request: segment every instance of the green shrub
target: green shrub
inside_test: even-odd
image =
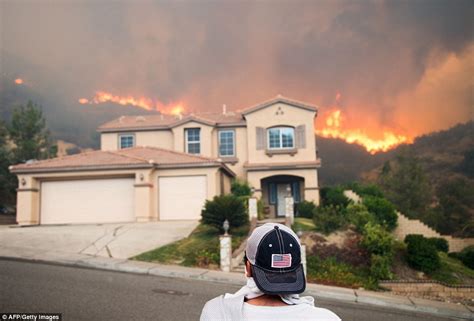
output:
[[[257,216],[258,220],[263,220],[264,218],[264,209],[265,205],[262,199],[258,199],[257,202]]]
[[[313,218],[313,214],[316,208],[316,206],[313,202],[309,201],[303,201],[297,204],[297,212],[299,217],[310,218],[310,219]]]
[[[202,223],[218,228],[222,233],[223,231],[222,224],[227,219],[230,225],[230,229],[244,225],[248,223],[249,219],[247,211],[243,201],[237,197],[231,194],[226,195],[215,196],[212,201],[207,200],[201,214],[202,216]]]
[[[347,185],[347,188],[353,191],[357,194],[362,197],[369,196],[373,196],[383,198],[384,196],[383,192],[382,191],[377,185],[373,184],[361,184],[357,182],[354,182]]]
[[[341,228],[345,225],[346,221],[345,216],[345,209],[338,206],[328,205],[330,206],[320,206],[315,209],[313,216],[313,220],[315,224],[316,230],[320,231],[326,234],[328,234]]]
[[[397,221],[398,217],[394,206],[391,202],[383,198],[371,196],[367,196],[363,199],[363,203],[367,208],[370,213],[373,213],[378,223],[382,225],[391,231],[395,229],[397,225]]]
[[[372,222],[370,222],[365,225],[363,233],[362,245],[372,254],[389,257],[391,258],[393,256],[394,246],[394,239],[392,235],[381,226]]]
[[[344,189],[341,187],[326,187],[321,189],[321,202],[323,206],[331,206],[329,205],[336,206],[345,207],[349,204],[350,200],[343,194]]]
[[[458,256],[459,258],[463,264],[471,269],[474,269],[474,246],[468,246],[461,251]]]
[[[231,188],[231,193],[236,196],[240,197],[241,196],[251,196],[251,188],[247,181],[241,181],[236,179],[232,181]]]
[[[443,252],[448,253],[449,249],[449,244],[447,240],[443,238],[439,238],[433,237],[432,238],[428,238],[429,242],[430,242],[434,245],[437,250]]]
[[[349,222],[355,226],[357,231],[361,233],[364,229],[364,226],[369,222],[375,222],[375,218],[374,218],[373,214],[371,214],[363,204],[349,204],[347,207],[347,213],[346,215]]]
[[[441,267],[440,259],[436,248],[434,244],[427,239],[420,235],[407,235],[405,241],[407,244],[407,248],[406,259],[408,264],[414,269],[422,271],[426,273],[431,273],[437,270]]]
[[[392,260],[390,257],[378,255],[373,253],[371,257],[370,276],[376,280],[385,280],[392,279],[393,275],[391,271],[391,266]]]
[[[409,244],[407,243],[417,242],[421,242],[424,238],[424,236],[420,234],[410,234],[405,236],[404,243]]]

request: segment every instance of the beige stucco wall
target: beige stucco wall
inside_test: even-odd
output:
[[[185,129],[190,128],[200,128],[201,130],[200,136],[201,140],[201,155],[211,157],[216,154],[213,149],[213,145],[212,141],[214,127],[210,126],[191,121],[176,127],[172,128],[173,138],[174,142],[173,143],[174,150],[180,152],[186,152],[185,147]]]
[[[280,102],[249,114],[245,116],[247,121],[248,153],[248,159],[249,163],[274,163],[291,162],[312,161],[316,161],[316,148],[314,130],[314,119],[316,112],[303,109],[281,103]],[[278,126],[287,126],[296,127],[300,125],[306,125],[306,147],[298,150],[296,154],[292,156],[287,154],[270,156],[266,155],[265,150],[257,150],[256,145],[256,128],[261,127],[266,128]]]
[[[226,127],[222,128],[217,128],[213,129],[211,133],[212,137],[211,143],[212,147],[211,146],[212,155],[203,155],[217,158],[221,158],[232,171],[236,174],[239,179],[246,180],[246,172],[244,168],[244,164],[247,160],[247,129],[244,127]],[[219,138],[218,133],[223,130],[233,130],[235,133],[235,157],[223,157],[219,155]]]
[[[116,133],[101,133],[101,150],[117,150],[118,148],[118,134]]]
[[[174,146],[173,138],[173,134],[171,130],[158,130],[154,131],[140,131],[128,133],[101,133],[101,150],[117,150],[119,147],[119,134],[135,134],[135,146],[146,146],[163,148],[167,149],[172,150]]]
[[[23,225],[34,225],[39,223],[39,203],[39,192],[40,184],[38,180],[34,179],[34,177],[26,175],[18,176],[19,186],[17,192],[17,219],[18,224]],[[26,182],[23,186],[22,181]]]

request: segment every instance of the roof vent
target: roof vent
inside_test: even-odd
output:
[[[123,123],[124,118],[126,117],[124,116],[120,116],[119,121],[119,123]]]
[[[222,109],[222,113],[225,115],[227,112],[226,104],[223,104]]]
[[[164,120],[164,115],[162,114],[160,114],[160,119],[163,120]]]
[[[143,122],[147,119],[143,116],[137,116],[136,119],[137,122]]]

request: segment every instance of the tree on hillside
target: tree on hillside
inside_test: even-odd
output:
[[[387,198],[396,205],[398,210],[411,218],[419,218],[423,216],[429,208],[433,197],[432,189],[427,177],[418,159],[404,150],[402,153],[397,156],[393,164],[385,164],[379,177],[379,183],[384,191]]]
[[[11,154],[8,147],[8,134],[6,126],[3,121],[0,120],[0,205],[11,204],[13,201],[14,189],[16,185],[15,179],[14,175],[10,174],[8,168],[11,163]]]
[[[459,169],[462,173],[471,178],[474,178],[474,148],[471,148],[471,149],[465,152],[464,154],[464,158],[460,165],[459,164]]]
[[[56,147],[51,144],[49,131],[46,126],[46,122],[42,113],[41,107],[29,101],[26,106],[19,106],[14,109],[10,125],[8,128],[10,138],[15,146],[12,151],[13,153],[13,162],[24,162],[31,159],[43,159],[56,156]]]
[[[439,217],[436,221],[437,225],[437,230],[444,234],[456,235],[466,237],[474,237],[474,183],[467,179],[460,177],[458,178],[450,179],[440,186],[437,191],[437,196],[439,200],[439,204],[436,209],[436,211]]]

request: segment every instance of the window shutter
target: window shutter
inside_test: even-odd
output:
[[[296,127],[295,132],[296,148],[298,148],[302,149],[306,148],[306,135],[305,137],[306,126],[304,125],[300,125]]]
[[[261,150],[265,149],[265,140],[266,142],[265,135],[265,129],[261,127],[256,127],[256,148],[257,150]]]

